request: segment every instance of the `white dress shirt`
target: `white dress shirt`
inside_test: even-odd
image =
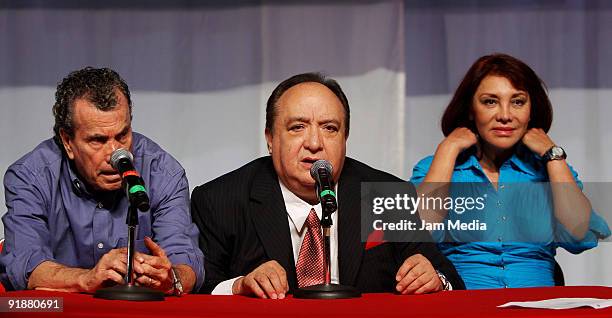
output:
[[[287,212],[287,214],[293,250],[294,260],[297,263],[301,246],[307,230],[306,221],[311,209],[314,208],[320,220],[322,216],[322,209],[320,203],[313,206],[301,199],[293,193],[279,180],[280,187]],[[339,283],[338,263],[337,236],[337,212],[332,214],[332,220],[333,224],[331,228],[330,245],[331,273],[331,283]],[[219,283],[212,291],[212,295],[231,295],[233,283],[242,275]]]

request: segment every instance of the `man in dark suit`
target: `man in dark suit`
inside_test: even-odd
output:
[[[251,295],[263,298],[282,299],[289,290],[322,282],[323,277],[309,259],[321,253],[314,252],[320,245],[320,229],[309,225],[317,223],[321,216],[321,209],[309,170],[316,160],[325,159],[333,165],[333,179],[337,186],[338,211],[332,215],[333,219],[331,242],[331,282],[354,286],[363,292],[429,293],[447,289],[463,289],[464,285],[451,263],[438,251],[434,244],[421,242],[392,243],[387,242],[366,250],[366,244],[361,242],[360,183],[379,181],[393,182],[402,180],[345,156],[350,114],[348,101],[336,81],[315,73],[307,73],[294,76],[282,82],[272,93],[267,103],[265,135],[270,156],[259,158],[236,170],[194,189],[192,196],[192,217],[200,231],[200,245],[205,255],[205,283],[200,291],[206,293]]]

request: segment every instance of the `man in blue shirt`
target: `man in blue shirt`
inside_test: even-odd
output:
[[[121,147],[133,152],[135,168],[140,172],[149,192],[151,211],[138,214],[139,222],[136,238],[135,272],[137,284],[163,291],[167,294],[179,294],[199,288],[204,280],[203,255],[197,245],[198,230],[190,219],[188,184],[184,170],[177,161],[151,140],[131,130],[132,106],[128,86],[115,71],[106,68],[96,69],[88,67],[71,73],[58,85],[53,113],[55,117],[54,138],[45,141],[9,167],[4,179],[6,203],[8,211],[3,217],[6,239],[0,259],[0,279],[7,290],[39,289],[92,293],[99,288],[122,282],[127,269],[127,226],[125,222],[129,203],[121,187],[121,176],[110,164],[110,154]]]

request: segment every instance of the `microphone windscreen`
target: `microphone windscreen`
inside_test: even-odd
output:
[[[127,159],[131,162],[133,162],[133,156],[128,150],[121,148],[116,150],[111,154],[110,162],[113,168],[119,170],[118,166],[119,162],[123,159]]]
[[[321,168],[325,168],[329,175],[331,175],[333,170],[331,163],[326,160],[318,160],[311,166],[310,173],[313,179],[317,180],[318,170]]]

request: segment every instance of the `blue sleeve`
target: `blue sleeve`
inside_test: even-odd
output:
[[[415,186],[415,187],[419,185],[423,180],[427,174],[429,170],[432,163],[434,157],[432,156],[428,156],[419,161],[413,168],[413,172],[411,177],[410,180]]]
[[[51,239],[49,228],[47,222],[47,209],[44,189],[49,189],[49,185],[43,186],[38,182],[44,182],[44,178],[39,178],[22,165],[12,165],[7,171],[4,178],[5,197],[7,212],[3,217],[5,239],[3,249],[0,255],[0,279],[7,290],[23,290],[27,288],[29,276],[39,264],[47,260],[54,261],[53,254],[49,243]]]
[[[422,183],[429,170],[434,157],[432,155],[427,157],[426,157],[419,161],[413,168],[413,173],[410,180],[416,188]],[[442,242],[444,239],[445,231],[439,230],[434,230],[430,232],[430,233],[434,242]]]
[[[192,221],[189,209],[190,205],[189,198],[189,191],[188,182],[184,171],[181,167],[174,175],[166,175],[162,177],[167,182],[162,184],[159,189],[155,189],[156,193],[156,198],[159,198],[159,203],[151,209],[153,217],[153,230],[154,239],[164,250],[172,264],[184,264],[190,266],[193,270],[196,276],[196,283],[192,291],[199,290],[204,280],[204,256],[198,245],[199,232],[196,226]]]
[[[596,247],[599,239],[603,239],[611,235],[610,228],[605,220],[593,210],[591,210],[589,224],[589,229],[583,239],[579,240],[569,233],[565,227],[558,220],[556,223],[555,237],[556,237],[557,244],[573,254],[577,254],[589,249]],[[568,164],[568,166],[571,171],[575,181],[578,187],[583,191],[583,184],[580,180],[576,171]]]

